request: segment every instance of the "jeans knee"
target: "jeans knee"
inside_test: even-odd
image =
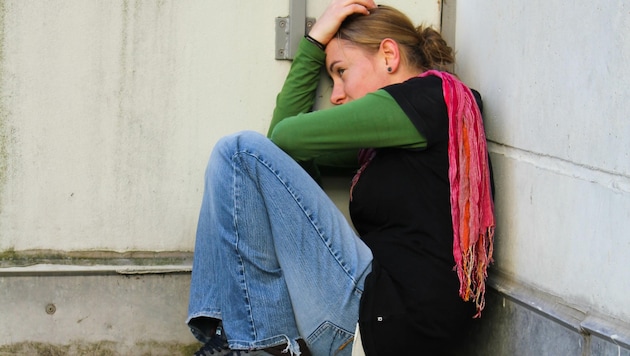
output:
[[[255,152],[260,146],[271,142],[263,135],[254,131],[241,131],[223,137],[218,140],[213,149],[208,163],[206,171],[209,171],[218,165],[229,162],[236,153],[243,152]]]
[[[243,151],[248,151],[252,149],[271,142],[267,138],[267,137],[256,131],[244,130],[246,131],[240,131],[224,137],[217,142],[217,146],[220,150],[221,147],[227,147],[231,148],[234,152]]]

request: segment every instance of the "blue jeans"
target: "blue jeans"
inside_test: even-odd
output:
[[[190,292],[188,323],[194,318],[208,317],[221,319],[231,349],[259,349],[288,343],[292,352],[299,351],[296,340],[304,338],[313,355],[350,355],[353,335],[358,319],[359,304],[365,278],[371,269],[372,253],[356,234],[343,215],[316,182],[290,157],[264,136],[246,131],[223,138],[216,145],[207,167],[204,192],[197,232]]]

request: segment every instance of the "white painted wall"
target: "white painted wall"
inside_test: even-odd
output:
[[[289,15],[289,1],[127,0],[2,0],[0,4],[1,37],[0,80],[0,250],[35,250],[192,251],[201,196],[204,167],[212,147],[219,137],[238,130],[249,129],[265,132],[279,91],[290,63],[275,60],[275,18]],[[415,21],[439,24],[439,2],[426,0],[391,0],[391,4],[409,13]],[[317,17],[328,4],[328,0],[308,0],[307,17]]]
[[[477,0],[457,2],[456,25],[457,71],[469,84],[479,89],[485,98],[485,120],[496,174],[498,223],[496,268],[525,283],[555,295],[590,312],[605,313],[630,322],[630,268],[630,121],[628,115],[630,111],[630,4],[625,1],[597,1],[551,2],[538,0],[512,1]]]

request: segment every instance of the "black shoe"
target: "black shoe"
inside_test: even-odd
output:
[[[232,350],[229,348],[227,340],[224,334],[221,326],[218,326],[215,333],[193,356],[257,356],[269,355],[267,353],[256,351]]]

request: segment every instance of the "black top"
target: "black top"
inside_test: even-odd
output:
[[[359,319],[363,345],[367,355],[440,354],[459,339],[475,312],[474,304],[465,302],[458,296],[459,280],[454,269],[453,240],[448,172],[448,115],[443,96],[441,79],[433,75],[416,79],[384,88],[398,103],[428,143],[426,149],[418,150],[391,148],[378,150],[376,156],[364,171],[355,187],[350,207],[352,220],[361,238],[372,250],[374,257],[372,272],[367,278],[362,299]],[[475,93],[477,103],[481,103],[479,95]]]

